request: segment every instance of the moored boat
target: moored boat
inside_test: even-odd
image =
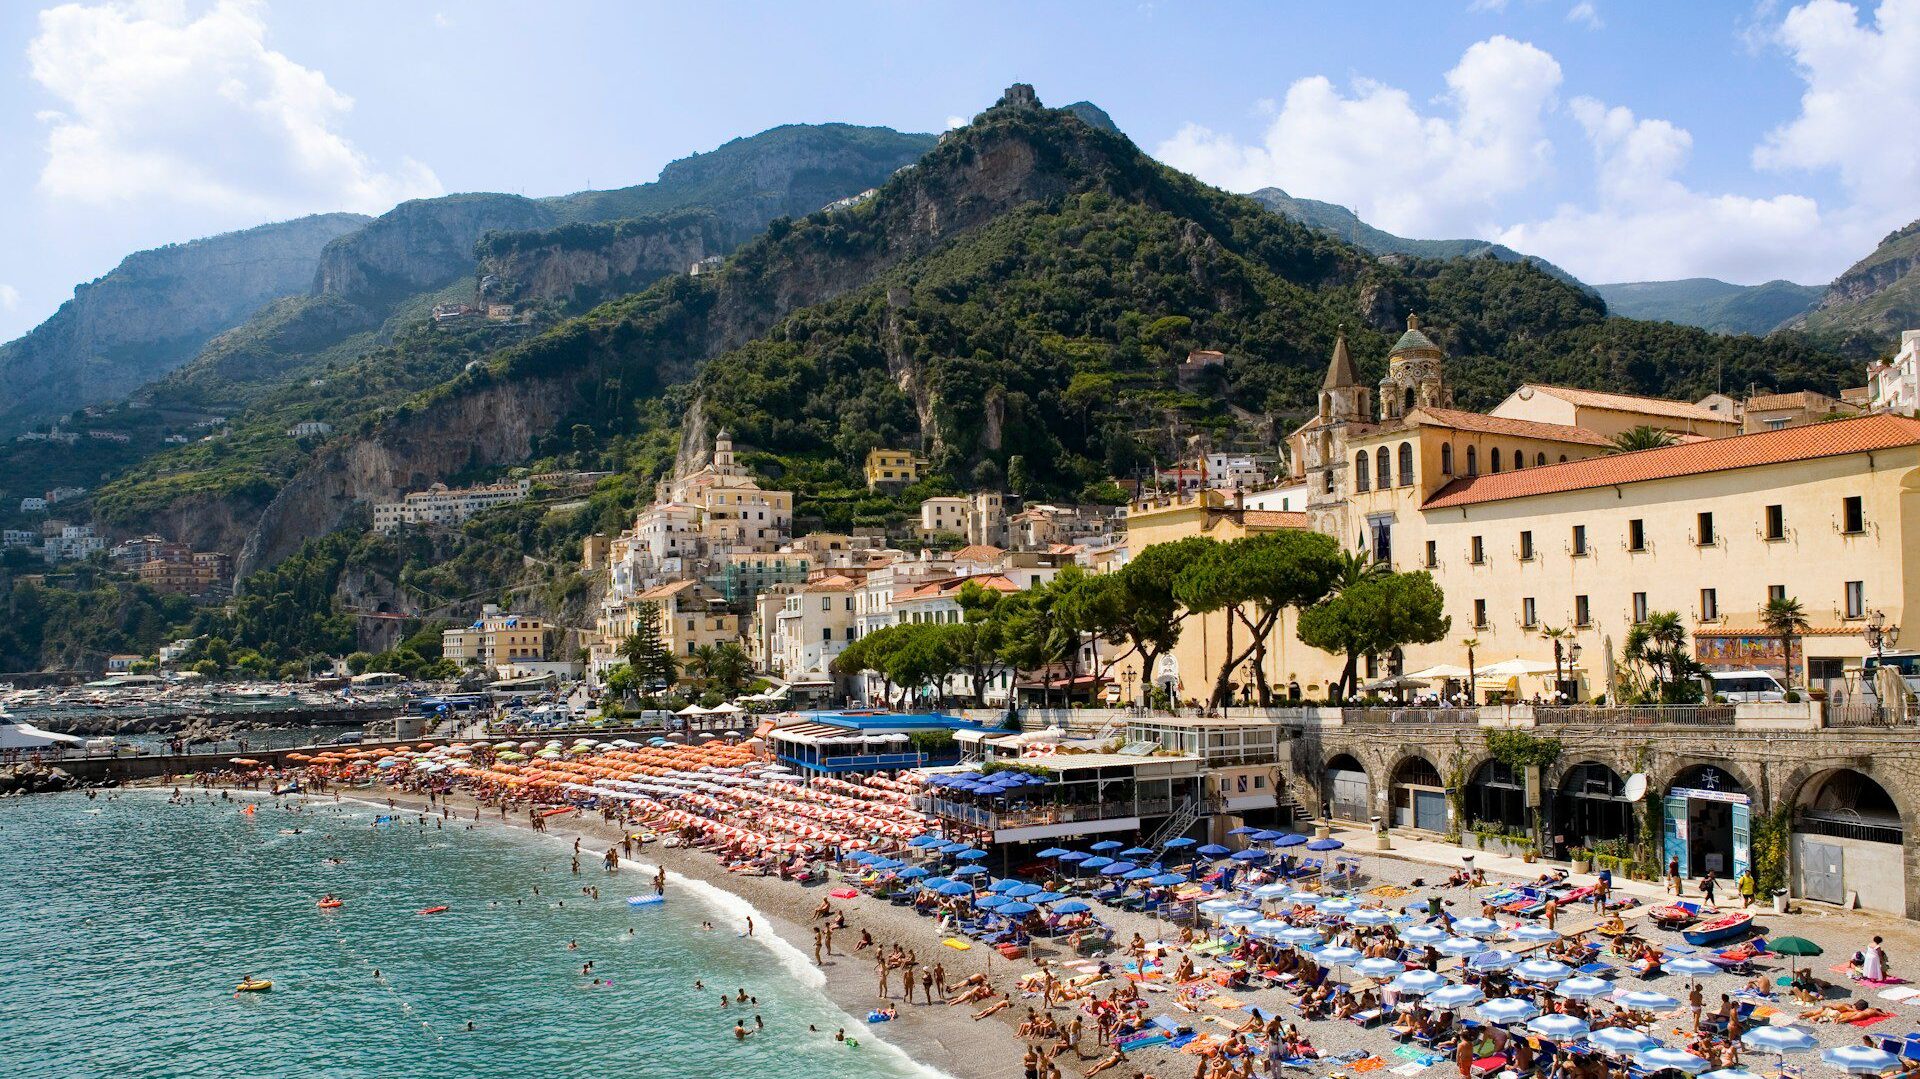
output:
[[[1710,945],[1733,939],[1744,934],[1750,928],[1753,916],[1746,912],[1731,912],[1698,924],[1684,931],[1682,936],[1689,945]]]

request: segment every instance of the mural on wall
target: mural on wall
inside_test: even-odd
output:
[[[1696,660],[1711,669],[1744,668],[1787,668],[1789,664],[1780,637],[1760,635],[1714,635],[1701,633],[1694,636]],[[1802,650],[1796,646],[1793,653],[1798,656]]]

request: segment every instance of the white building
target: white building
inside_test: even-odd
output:
[[[44,560],[49,563],[84,560],[93,553],[105,550],[105,539],[96,534],[91,525],[70,525],[62,528],[59,535],[47,537],[42,552]]]
[[[294,425],[285,431],[288,436],[297,438],[312,436],[323,436],[331,434],[333,429],[330,424],[319,421],[304,421]]]
[[[36,532],[29,530],[6,529],[0,532],[0,548],[31,547],[38,543],[39,537]]]
[[[1305,481],[1284,483],[1261,490],[1250,490],[1243,493],[1243,502],[1246,509],[1290,512],[1303,512],[1307,504],[1308,489]]]
[[[1920,330],[1908,330],[1903,332],[1899,349],[1890,361],[1869,364],[1869,410],[1875,412],[1888,412],[1912,417],[1920,412]]]
[[[827,675],[830,663],[856,638],[857,602],[861,582],[843,575],[833,574],[808,583],[785,595],[783,607],[776,616],[772,642],[773,673],[789,678]]]
[[[452,489],[437,483],[425,491],[407,493],[400,501],[375,503],[374,526],[380,532],[391,532],[405,525],[451,525],[460,523],[483,510],[522,501],[528,497],[531,487],[530,480],[522,479],[517,482]]]
[[[1267,471],[1260,461],[1248,454],[1211,453],[1204,458],[1207,487],[1223,490],[1250,489],[1264,485],[1267,481]]]
[[[30,496],[22,499],[20,505],[20,512],[24,513],[33,512],[45,512],[48,506],[48,502],[44,497]]]
[[[61,486],[48,491],[45,496],[46,505],[51,505],[82,496],[88,492],[86,488],[74,486]]]

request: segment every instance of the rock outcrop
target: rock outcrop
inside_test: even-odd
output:
[[[9,389],[0,400],[0,435],[6,435],[89,404],[115,400],[184,362],[218,333],[236,326],[267,301],[301,292],[310,286],[323,250],[331,241],[359,229],[370,219],[356,214],[325,214],[136,253],[100,279],[77,287],[73,298],[33,331],[0,347],[0,379]]]
[[[55,793],[75,789],[80,783],[70,774],[61,768],[29,763],[20,763],[0,767],[0,797],[43,793]]]

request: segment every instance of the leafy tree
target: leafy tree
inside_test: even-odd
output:
[[[1339,687],[1342,697],[1357,690],[1357,663],[1362,655],[1380,655],[1407,644],[1430,643],[1444,638],[1452,619],[1444,613],[1444,596],[1428,572],[1369,574],[1300,612],[1298,631],[1301,641],[1327,652],[1347,655]]]
[[[643,602],[636,607],[633,633],[623,642],[622,653],[638,677],[645,692],[652,692],[657,687],[671,686],[678,678],[681,663],[667,648],[662,637],[660,624],[662,613],[660,606],[653,602]]]
[[[1210,700],[1216,707],[1230,702],[1232,673],[1249,658],[1253,658],[1260,703],[1271,702],[1271,692],[1266,683],[1263,662],[1268,638],[1287,607],[1306,608],[1329,594],[1341,570],[1342,552],[1334,539],[1319,533],[1285,530],[1246,537],[1210,548],[1179,572],[1173,586],[1174,595],[1193,613],[1223,610],[1247,632],[1247,638],[1224,657]]]
[[[1793,645],[1795,638],[1808,632],[1812,628],[1801,603],[1796,597],[1781,597],[1768,600],[1760,613],[1761,624],[1767,632],[1781,640],[1788,688],[1792,687],[1794,678]]]
[[[1700,688],[1695,680],[1703,669],[1690,655],[1685,627],[1676,612],[1651,612],[1645,621],[1634,625],[1623,640],[1622,650],[1624,659],[1651,680],[1655,702],[1663,704],[1684,704],[1699,701]]]
[[[347,668],[351,674],[356,675],[366,673],[374,657],[371,653],[364,651],[356,651],[349,654],[345,660]]]
[[[1612,452],[1627,452],[1668,447],[1675,444],[1674,435],[1663,429],[1645,425],[1639,425],[1621,432],[1611,440]]]
[[[1207,537],[1188,537],[1177,541],[1151,545],[1138,552],[1119,572],[1093,578],[1090,629],[1101,634],[1108,642],[1128,649],[1113,658],[1116,662],[1130,655],[1138,655],[1141,665],[1140,693],[1149,693],[1158,659],[1176,645],[1188,611],[1175,594],[1175,579],[1185,567],[1205,557],[1218,543]]]

